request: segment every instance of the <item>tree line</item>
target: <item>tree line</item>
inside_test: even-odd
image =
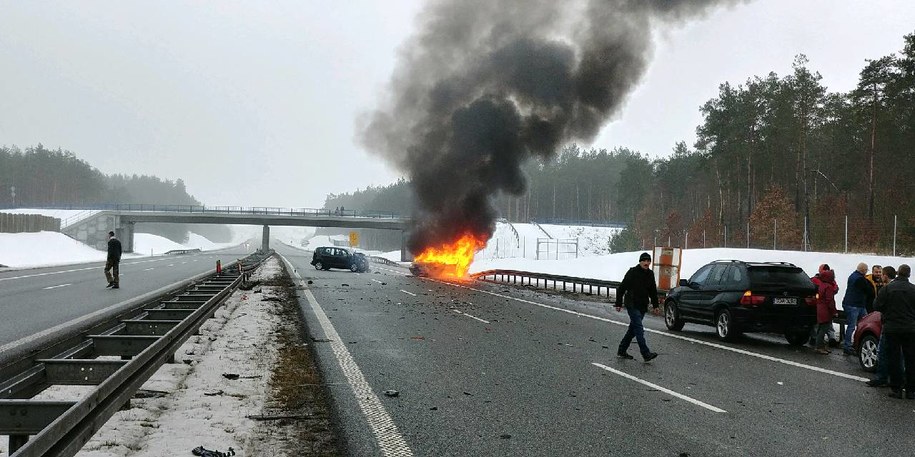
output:
[[[797,55],[788,75],[753,76],[742,82],[720,84],[717,96],[702,104],[696,144],[677,143],[669,156],[657,159],[625,148],[587,150],[573,144],[562,149],[549,161],[532,161],[524,166],[529,186],[522,196],[499,195],[493,199],[502,216],[511,221],[572,221],[627,224],[627,230],[616,241],[615,249],[636,249],[657,244],[694,247],[737,246],[833,251],[845,249],[868,252],[915,252],[915,203],[912,199],[915,149],[915,32],[904,37],[901,51],[865,61],[855,88],[847,92],[830,92],[805,55]],[[327,196],[325,208],[383,209],[409,215],[411,200],[408,183],[402,180],[392,185]]]
[[[60,149],[52,150],[40,144],[23,149],[13,146],[0,148],[0,207],[48,207],[87,206],[105,204],[201,205],[199,201],[188,193],[183,180],[163,180],[155,176],[114,174],[106,175],[69,151]],[[228,228],[220,226],[200,226],[184,224],[140,224],[136,230],[166,237],[180,243],[187,241],[189,229],[206,237],[213,241],[230,241],[231,233]]]

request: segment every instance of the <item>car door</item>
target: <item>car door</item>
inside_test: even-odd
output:
[[[696,316],[703,321],[710,322],[714,322],[714,306],[717,302],[717,297],[722,293],[722,282],[730,265],[728,264],[715,264],[710,271],[708,276],[699,289],[696,307]]]
[[[681,316],[685,318],[695,318],[698,314],[701,301],[701,288],[715,264],[708,264],[696,271],[689,279],[689,286],[683,287],[678,304],[678,308]]]
[[[337,268],[342,268],[347,269],[348,267],[347,258],[348,260],[348,254],[346,250],[339,248],[335,248],[335,263]]]

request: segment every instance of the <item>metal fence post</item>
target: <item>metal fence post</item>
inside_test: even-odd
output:
[[[777,219],[773,219],[774,224],[773,243],[773,250],[776,250],[777,240]]]

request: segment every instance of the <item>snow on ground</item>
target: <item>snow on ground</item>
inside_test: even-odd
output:
[[[275,331],[280,322],[277,312],[276,289],[270,286],[260,286],[253,291],[236,290],[201,328],[198,335],[193,336],[177,350],[175,356],[177,363],[165,365],[143,385],[142,390],[156,394],[148,398],[133,398],[129,408],[118,412],[89,441],[77,455],[81,457],[164,456],[191,455],[191,449],[200,446],[225,452],[231,445],[240,456],[285,455],[276,448],[291,438],[292,427],[272,428],[269,440],[264,441],[256,429],[256,422],[244,416],[262,414],[268,398],[270,376],[277,354]],[[93,387],[67,386],[54,386],[37,395],[36,400],[75,400],[89,392]],[[252,282],[275,278],[281,271],[279,260],[271,258],[251,276]],[[0,457],[6,457],[7,439],[0,440]],[[229,380],[222,373],[239,374],[239,379]]]
[[[30,268],[90,262],[101,262],[106,260],[106,252],[95,249],[58,232],[43,231],[32,233],[0,233],[0,264],[10,268]],[[134,254],[124,254],[123,259],[129,259],[163,254],[168,251],[188,249],[215,250],[237,245],[237,243],[214,243],[199,235],[192,233],[186,243],[180,244],[163,237],[146,233],[134,233]]]

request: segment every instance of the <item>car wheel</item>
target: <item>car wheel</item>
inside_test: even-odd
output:
[[[314,263],[314,266],[316,270],[320,270],[324,269],[323,263],[320,261],[318,261]]]
[[[350,270],[353,272],[358,272],[359,270],[358,264],[354,263],[350,265]]]
[[[717,313],[715,321],[716,333],[720,340],[731,341],[739,334],[733,322],[731,314],[728,309],[722,309]]]
[[[668,329],[674,331],[681,331],[684,325],[684,321],[680,319],[679,312],[677,308],[676,303],[672,300],[665,303],[665,323]]]
[[[810,332],[802,332],[795,331],[791,332],[786,332],[785,335],[786,339],[791,346],[802,346],[807,343],[810,338]]]
[[[861,366],[865,371],[872,372],[876,371],[878,358],[878,340],[873,334],[868,334],[862,338],[859,351],[859,361]]]

